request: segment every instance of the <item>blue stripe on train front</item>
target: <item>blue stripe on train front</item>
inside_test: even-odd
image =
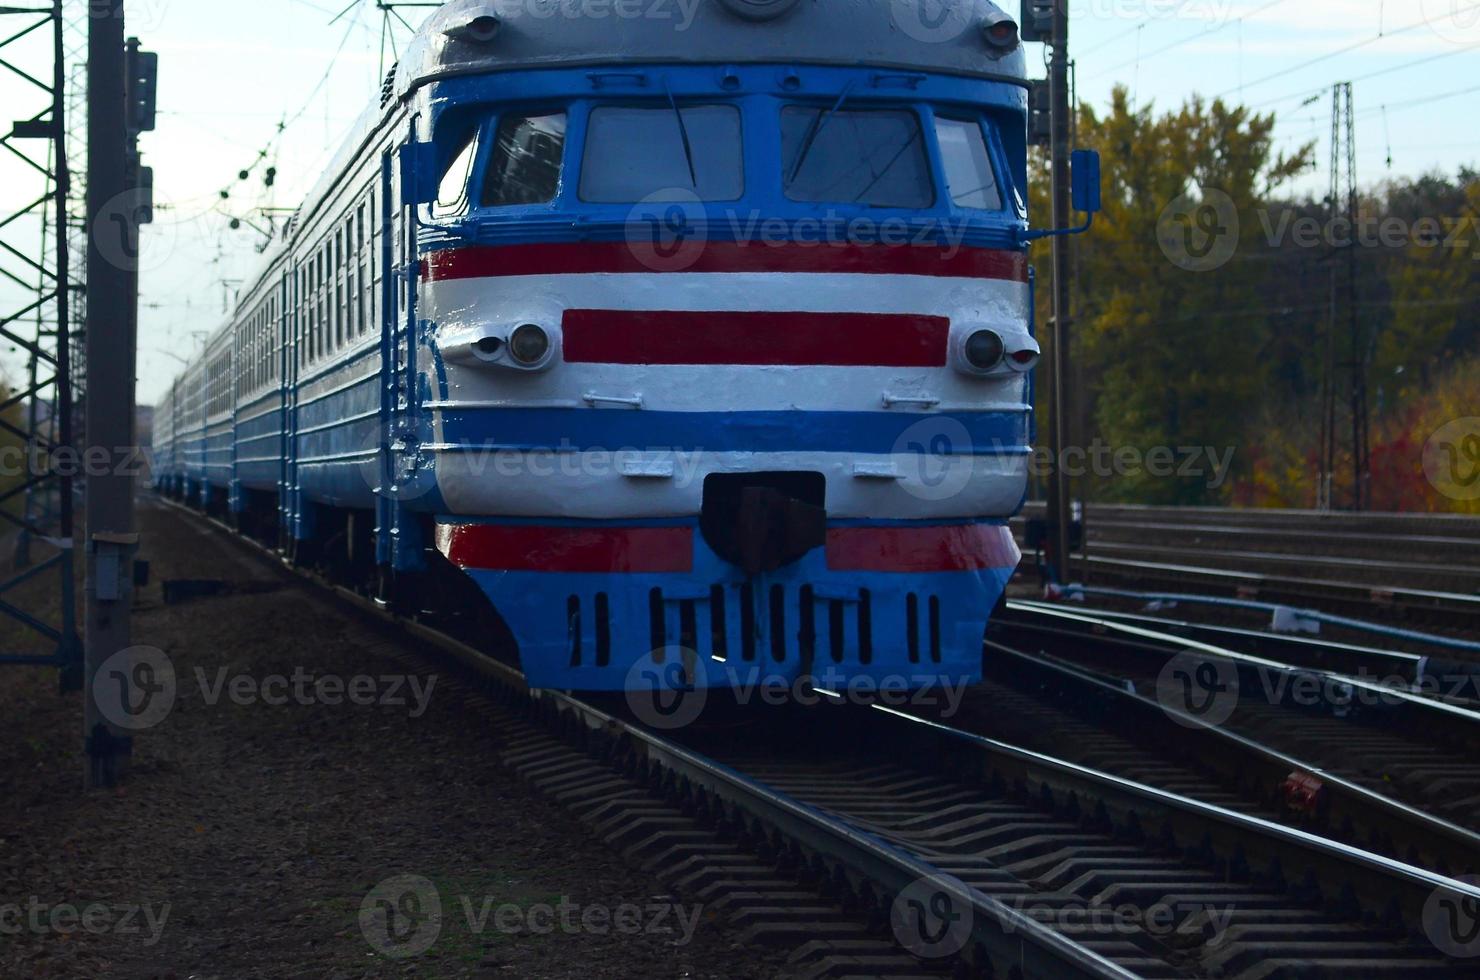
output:
[[[713,452],[853,452],[871,454],[926,452],[936,455],[1024,455],[1029,452],[1027,414],[952,412],[925,415],[882,412],[757,411],[753,412],[678,412],[552,408],[450,409],[442,411],[442,442],[428,448],[446,451],[473,450],[557,450],[568,451],[676,448]],[[942,419],[960,424],[964,437],[940,439]],[[918,446],[910,429],[920,424]]]

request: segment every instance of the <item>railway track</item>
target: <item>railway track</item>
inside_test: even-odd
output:
[[[1313,607],[1340,614],[1473,632],[1480,621],[1480,520],[1450,515],[1356,515],[1313,512],[1091,505],[1086,514],[1087,557],[1075,558],[1076,577],[1142,591],[1202,593],[1215,596]],[[1027,519],[1042,516],[1042,506],[1030,504],[1015,524],[1022,542]]]
[[[987,657],[989,675],[1071,690],[1071,678],[1045,670],[1044,655],[1103,685],[1094,697],[1104,701],[1115,688],[1130,689],[1152,708],[1101,720],[1112,727],[1134,714],[1143,737],[1163,739],[1166,749],[1199,756],[1229,779],[1245,785],[1258,772],[1259,798],[1270,803],[1292,773],[1320,785],[1328,801],[1299,804],[1328,832],[1341,836],[1364,833],[1363,844],[1443,869],[1477,870],[1480,851],[1473,836],[1428,826],[1415,814],[1430,814],[1456,829],[1480,830],[1480,767],[1474,760],[1480,744],[1480,714],[1467,700],[1460,703],[1313,666],[1285,663],[1095,615],[1030,604],[1012,604],[988,635],[1013,661],[1010,668]],[[1246,758],[1232,765],[1231,747],[1196,731],[1208,725],[1269,749],[1278,758],[1257,766]],[[1380,815],[1372,800],[1352,800],[1354,786],[1404,805],[1411,813]],[[1191,715],[1189,702],[1205,709],[1182,725],[1166,726],[1171,714]],[[1347,799],[1335,815],[1318,813],[1335,795]],[[1039,658],[1037,664],[1022,661],[1024,654]],[[1298,785],[1286,795],[1302,796]]]
[[[1253,817],[896,712],[853,705],[730,714],[723,707],[675,733],[651,732],[623,710],[629,703],[601,706],[553,692],[527,690],[518,671],[429,626],[390,619],[361,597],[336,589],[337,598],[455,664],[470,709],[490,718],[508,745],[507,760],[549,793],[573,806],[612,845],[657,869],[678,891],[698,896],[755,937],[790,942],[798,976],[966,975],[1047,977],[1220,976],[1455,975],[1462,966],[1436,912],[1480,903],[1480,890],[1418,868]]]
[[[1152,615],[1096,609],[1092,615],[1108,621],[1127,623],[1180,638],[1224,647],[1301,668],[1333,672],[1426,694],[1443,702],[1469,708],[1480,708],[1480,664],[1456,658],[1457,654],[1427,655],[1379,648],[1373,646],[1332,641],[1311,636],[1280,633],[1171,619]]]

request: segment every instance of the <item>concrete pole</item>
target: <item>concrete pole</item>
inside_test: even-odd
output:
[[[86,336],[86,525],[85,702],[86,778],[89,788],[111,787],[125,778],[132,744],[128,731],[118,723],[121,712],[101,710],[102,698],[129,699],[134,670],[126,652],[131,646],[132,559],[137,547],[131,448],[134,443],[135,358],[133,273],[138,255],[137,214],[128,194],[124,0],[89,0],[89,31],[87,327]]]
[[[1070,435],[1070,324],[1071,284],[1070,242],[1067,236],[1054,236],[1052,256],[1053,284],[1049,376],[1051,413],[1049,439],[1053,465],[1046,504],[1052,554],[1050,567],[1057,582],[1066,585],[1071,579],[1070,554],[1072,489],[1061,464]],[[1049,77],[1051,108],[1052,228],[1069,228],[1071,216],[1070,182],[1071,133],[1068,52],[1068,3],[1053,3],[1052,58]]]

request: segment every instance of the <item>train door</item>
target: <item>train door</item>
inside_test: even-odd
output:
[[[418,349],[421,331],[418,311],[419,263],[417,240],[416,174],[419,145],[415,138],[417,120],[414,116],[405,131],[406,140],[383,155],[381,171],[381,250],[383,267],[381,335],[382,427],[377,494],[376,561],[395,572],[422,571],[425,561],[420,525],[407,504],[423,496],[433,477],[420,451],[424,437],[419,380]]]

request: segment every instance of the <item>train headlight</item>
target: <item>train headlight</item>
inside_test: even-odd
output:
[[[509,352],[514,361],[523,367],[530,368],[539,366],[547,360],[552,348],[550,336],[545,329],[535,324],[527,323],[519,326],[511,334],[508,341]]]
[[[1002,337],[993,330],[983,329],[971,333],[964,344],[964,353],[967,363],[977,371],[986,372],[997,368],[1002,362],[1006,351],[1006,347]]]
[[[501,24],[500,19],[495,14],[485,13],[448,28],[443,32],[448,38],[478,44],[488,44],[496,38]]]
[[[987,16],[981,26],[983,37],[990,46],[1006,51],[1014,49],[1021,43],[1018,25],[1007,15],[999,11]]]

